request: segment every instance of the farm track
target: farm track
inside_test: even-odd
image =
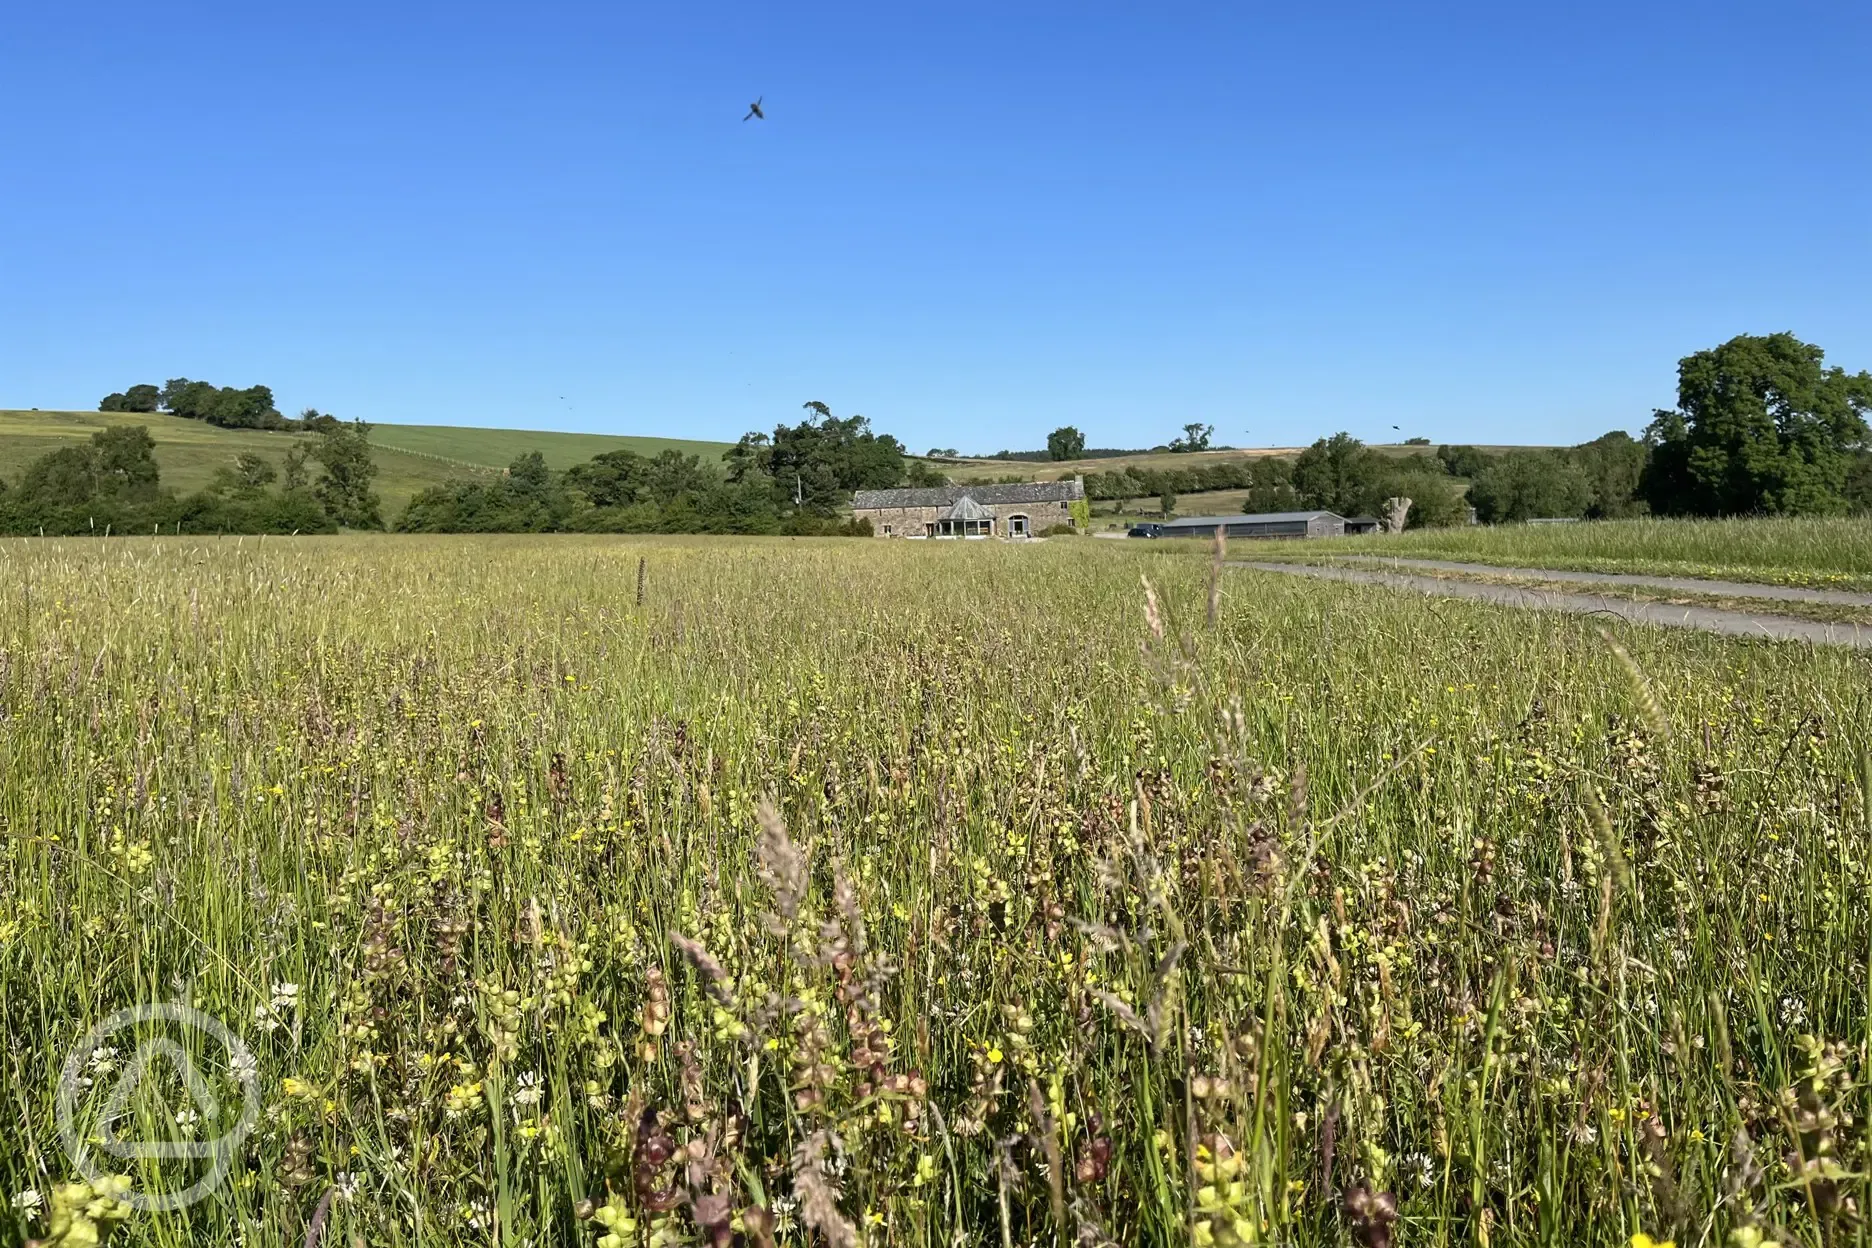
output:
[[[1231,561],[1233,567],[1346,582],[1381,585],[1449,597],[1459,597],[1526,609],[1609,615],[1632,622],[1698,630],[1729,636],[1872,648],[1872,630],[1849,624],[1834,624],[1763,613],[1635,600],[1606,595],[1528,589],[1507,585],[1365,569],[1255,561]],[[1794,591],[1769,596],[1756,591],[1778,587],[1633,576],[1575,573],[1564,576],[1545,571],[1503,569],[1490,566],[1402,560],[1445,569],[1474,569],[1500,575],[1519,574],[1551,580],[1589,579],[1635,585],[1685,584],[1722,587],[1754,596],[1825,602],[1869,597],[1836,591]]]
[[[1872,606],[1872,593],[1762,583],[1660,575],[1559,570],[1430,559],[1367,555],[1332,555],[1333,560],[1355,561],[1399,568],[1413,568],[1520,579],[1645,587],[1705,594],[1851,606]]]

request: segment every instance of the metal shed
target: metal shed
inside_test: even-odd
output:
[[[1219,527],[1230,537],[1257,538],[1306,538],[1342,536],[1346,529],[1345,519],[1325,510],[1295,512],[1188,517],[1165,522],[1162,526],[1162,537],[1211,537]]]

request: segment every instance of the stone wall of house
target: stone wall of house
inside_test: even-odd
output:
[[[890,537],[902,537],[924,533],[927,525],[935,523],[940,509],[935,507],[917,507],[913,508],[883,508],[858,510],[854,512],[854,518],[869,518],[872,524],[874,536],[886,537],[886,526],[890,527]]]
[[[884,537],[887,524],[891,530],[890,537],[899,538],[925,533],[927,526],[935,524],[943,508],[935,507],[915,507],[911,508],[871,508],[855,510],[854,518],[871,520],[874,536]],[[996,504],[986,509],[995,516],[995,537],[1007,537],[1009,518],[1017,514],[1029,517],[1029,534],[1036,537],[1052,526],[1071,522],[1070,504],[1062,502],[1048,501],[1016,504]]]

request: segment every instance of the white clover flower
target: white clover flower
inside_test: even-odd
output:
[[[27,1215],[35,1213],[43,1206],[43,1196],[37,1189],[27,1188],[13,1196],[10,1203],[13,1208]]]
[[[521,1106],[530,1106],[538,1104],[544,1095],[540,1077],[536,1072],[529,1071],[521,1073],[517,1078],[511,1097],[513,1104]]]

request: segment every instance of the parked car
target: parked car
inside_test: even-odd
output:
[[[1127,536],[1134,538],[1159,538],[1163,536],[1163,527],[1161,523],[1141,522],[1129,529]]]

